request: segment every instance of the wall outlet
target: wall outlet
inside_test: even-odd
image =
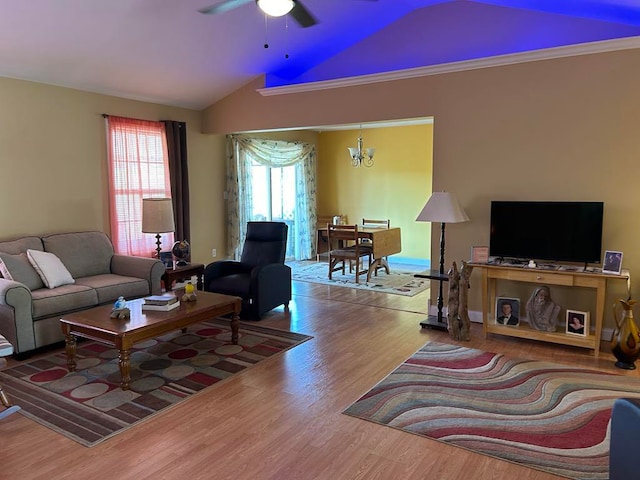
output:
[[[214,256],[214,259],[217,255],[217,249],[213,248],[211,252],[213,258]]]

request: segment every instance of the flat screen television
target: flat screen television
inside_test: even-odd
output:
[[[557,262],[597,263],[601,261],[603,218],[604,202],[515,201],[492,201],[489,256],[522,260],[539,260]]]

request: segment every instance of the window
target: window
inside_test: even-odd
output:
[[[107,131],[109,174],[109,192],[111,237],[116,253],[128,255],[151,256],[155,249],[155,235],[142,233],[142,198],[151,198],[171,197],[166,137],[164,123],[117,117],[107,116]],[[162,235],[161,241],[165,246],[173,244],[173,233]]]

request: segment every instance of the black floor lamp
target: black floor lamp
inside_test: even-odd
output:
[[[447,323],[443,317],[443,281],[447,281],[448,277],[444,270],[445,258],[445,223],[459,223],[469,221],[469,218],[460,205],[454,195],[448,192],[434,192],[429,199],[416,219],[416,221],[425,222],[441,222],[440,250],[440,257],[439,270],[432,270],[427,274],[421,276],[439,281],[439,292],[437,300],[437,304],[438,312],[437,316],[429,315],[427,319],[423,320],[420,325],[424,328],[431,328],[439,330],[447,330]]]

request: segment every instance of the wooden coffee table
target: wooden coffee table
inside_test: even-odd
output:
[[[233,345],[238,343],[239,316],[241,309],[241,298],[227,295],[198,291],[196,302],[181,302],[180,306],[168,312],[142,310],[143,299],[126,301],[131,313],[130,319],[123,320],[110,318],[113,305],[105,305],[70,314],[60,319],[62,330],[66,339],[66,351],[68,371],[72,372],[76,370],[76,337],[91,339],[115,347],[119,350],[119,366],[121,374],[121,388],[128,391],[130,382],[130,349],[135,344],[176,330],[183,329],[190,325],[222,315],[232,314],[231,325]],[[181,298],[183,290],[176,290],[175,295]]]

